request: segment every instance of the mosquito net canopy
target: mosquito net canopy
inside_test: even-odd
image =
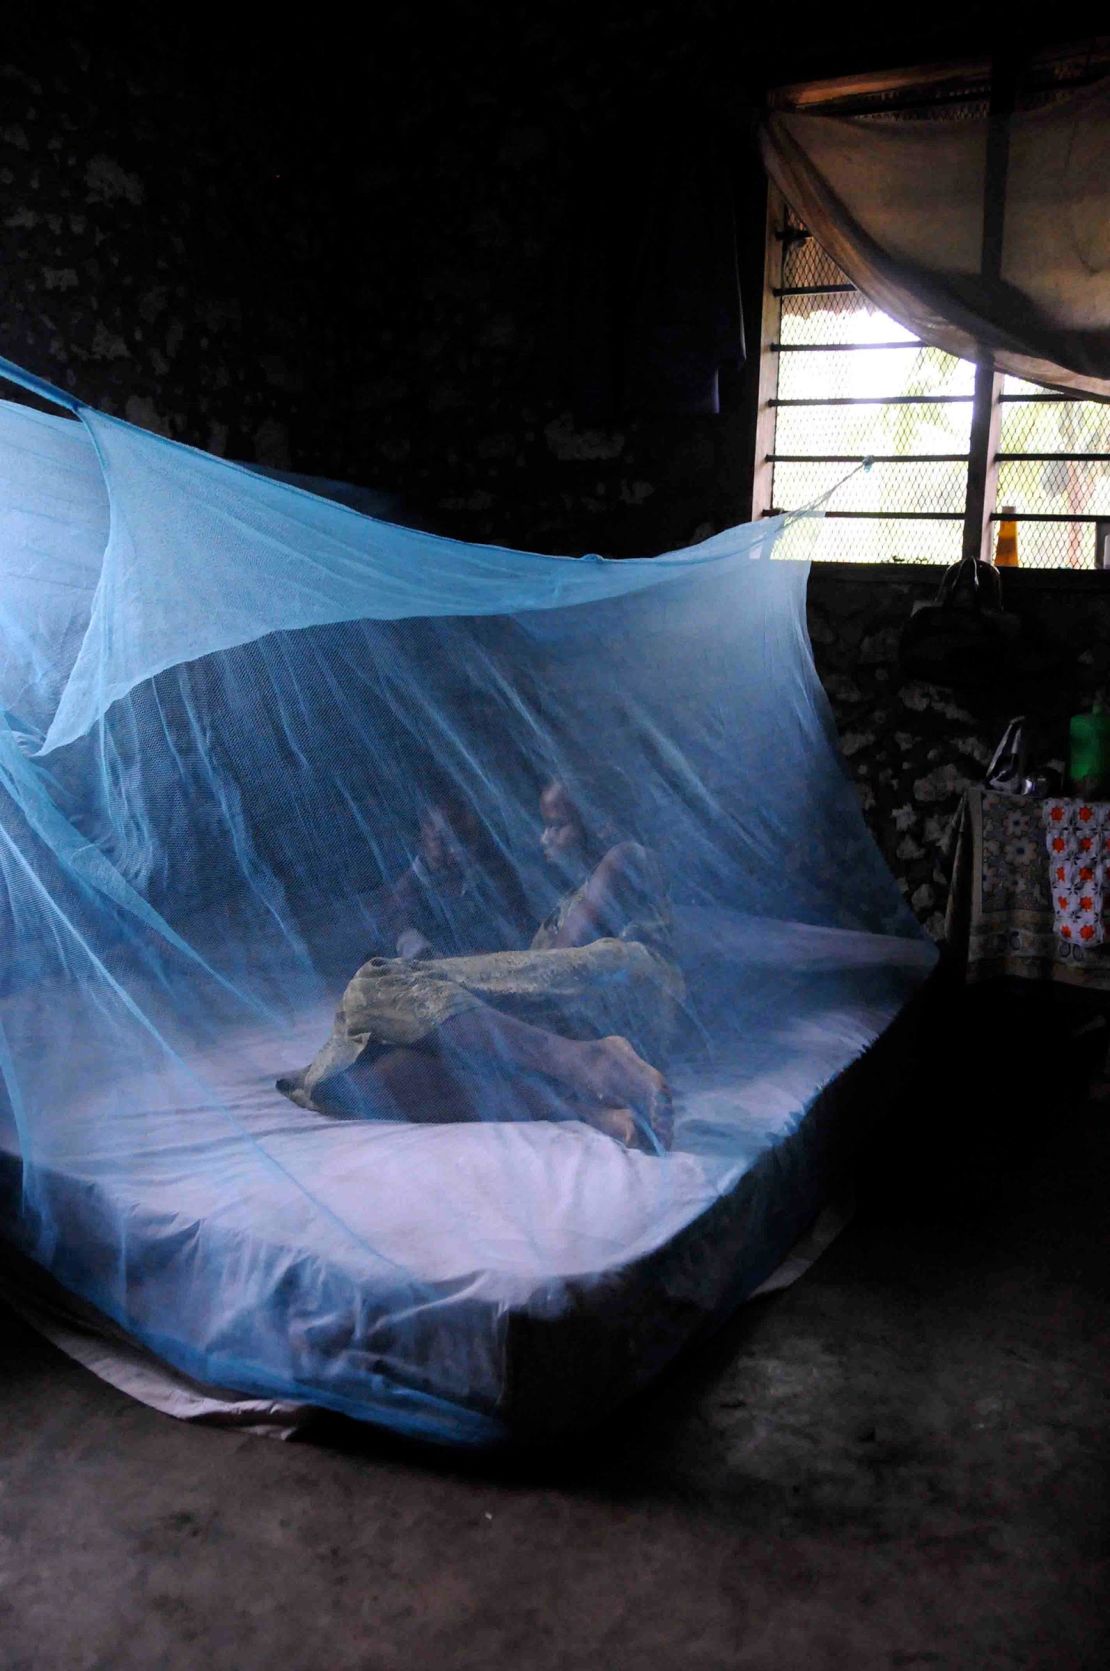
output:
[[[584,1324],[560,1362],[576,1391],[545,1384],[547,1426],[607,1405],[657,1367],[695,1323],[739,1297],[735,1278],[686,1241],[783,1133],[799,1127],[818,1087],[867,1046],[923,974],[920,935],[866,830],[838,756],[805,631],[806,563],[780,560],[781,522],[736,527],[690,549],[635,561],[556,557],[459,543],[364,515],[357,507],[164,440],[82,405],[6,365],[4,374],[69,407],[68,414],[0,404],[0,1207],[6,1239],[149,1348],[201,1382],[323,1405],[413,1432],[480,1442],[506,1433],[521,1345],[558,1319],[608,1307],[609,1356]],[[827,987],[845,944],[859,948],[851,993]],[[764,1224],[748,1288],[783,1251]],[[653,1282],[682,1326],[653,1330]],[[659,1250],[682,1245],[682,1259],[659,1278]],[[636,1327],[622,1310],[637,1272]]]

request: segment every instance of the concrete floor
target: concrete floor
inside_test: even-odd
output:
[[[681,1365],[577,1454],[518,1464],[420,1453],[361,1429],[338,1427],[316,1442],[286,1444],[182,1426],[136,1405],[63,1359],[9,1316],[0,1317],[0,1664],[4,1671],[254,1671],[463,1671],[633,1668],[637,1671],[818,1671],[917,1666],[1058,1671],[1110,1665],[1107,1479],[1110,1103],[1096,1102],[1011,1124],[1004,1106],[969,1133],[915,1125],[872,1164],[864,1207],[851,1228],[795,1289],[749,1305],[722,1336]]]

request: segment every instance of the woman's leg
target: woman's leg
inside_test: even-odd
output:
[[[316,1107],[332,1115],[441,1123],[512,1118],[527,1120],[582,1119],[629,1146],[646,1139],[648,1128],[665,1148],[671,1139],[670,1097],[662,1075],[639,1058],[625,1040],[573,1041],[483,1007],[446,1019],[420,1047],[396,1047],[370,1062],[363,1060],[316,1089]]]
[[[663,1075],[635,1051],[626,1039],[615,1036],[594,1040],[577,1040],[543,1029],[483,1005],[446,1018],[432,1035],[436,1050],[449,1061],[455,1055],[473,1065],[478,1060],[514,1070],[513,1089],[528,1083],[519,1074],[538,1076],[557,1085],[570,1104],[563,1117],[584,1118],[615,1134],[635,1126],[638,1117],[668,1147],[671,1135],[672,1107],[670,1093]]]
[[[463,1085],[436,1052],[419,1047],[397,1047],[371,1059],[365,1058],[315,1088],[314,1107],[321,1112],[340,1117],[414,1122],[447,1123],[465,1122],[477,1116]]]
[[[434,1123],[449,1123],[482,1120],[556,1120],[584,1117],[567,1087],[519,1069],[504,1074],[498,1066],[454,1061],[434,1048],[434,1036],[425,1046],[390,1050],[371,1062],[362,1061],[328,1086],[328,1110],[381,1118]]]

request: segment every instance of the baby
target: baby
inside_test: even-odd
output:
[[[461,956],[517,941],[527,912],[515,875],[490,843],[473,808],[460,796],[440,792],[426,797],[420,810],[416,850],[409,866],[393,884],[383,890],[376,907],[387,952],[406,959]]]

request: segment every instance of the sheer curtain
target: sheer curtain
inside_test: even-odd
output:
[[[1110,399],[1110,77],[1093,86],[1055,105],[1009,117],[1001,149],[991,119],[962,122],[915,122],[773,113],[762,126],[761,147],[768,173],[822,246],[876,305],[924,340],[964,359],[993,358],[997,368],[1030,381]],[[1001,243],[985,255],[984,221],[988,176],[1001,222]]]

